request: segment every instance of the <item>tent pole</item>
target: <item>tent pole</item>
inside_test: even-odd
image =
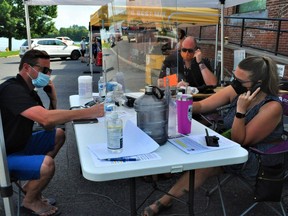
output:
[[[28,46],[30,50],[31,48],[31,36],[30,27],[29,12],[28,7],[27,0],[25,0],[23,1],[25,13],[26,27],[27,36]]]
[[[6,152],[4,136],[3,129],[1,114],[0,112],[0,175],[0,183],[1,195],[3,198],[4,207],[5,211],[5,215],[13,216],[15,215],[14,211],[13,200],[13,189],[10,181],[10,177],[8,168]]]
[[[90,70],[92,78],[93,81],[93,58],[92,54],[93,56],[92,47],[92,35],[93,37],[92,30],[92,26],[90,21],[89,24],[90,31],[89,40],[89,62]]]
[[[224,79],[223,81],[224,77],[223,75],[224,69],[224,39],[223,41],[224,37],[224,8],[225,0],[220,0],[221,4],[221,39],[220,37],[221,45],[221,82],[220,82],[222,87],[223,85],[224,87]]]
[[[216,32],[215,43],[215,47],[214,62],[214,71],[216,74],[217,70],[217,66],[218,62],[217,56],[218,58],[218,38],[219,30],[219,26],[217,23],[216,28]]]

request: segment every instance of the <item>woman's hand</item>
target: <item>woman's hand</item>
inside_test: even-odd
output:
[[[248,108],[253,100],[259,92],[260,91],[260,87],[259,87],[254,91],[255,92],[251,94],[251,93],[252,92],[248,91],[240,95],[237,102],[237,112],[243,113],[244,114],[246,113]]]

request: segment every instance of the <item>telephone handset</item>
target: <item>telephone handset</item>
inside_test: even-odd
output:
[[[255,91],[257,91],[255,90],[259,87],[261,87],[262,83],[260,82],[258,82],[253,86],[252,87],[250,90],[251,94]]]

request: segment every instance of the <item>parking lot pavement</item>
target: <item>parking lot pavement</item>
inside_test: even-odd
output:
[[[55,197],[62,216],[129,216],[129,180],[125,179],[102,182],[92,182],[85,179],[81,174],[81,172],[73,128],[71,123],[66,123],[66,129],[67,141],[55,159],[56,163],[56,171],[53,179],[44,192],[44,196],[48,197],[51,196]],[[78,93],[77,86],[77,78],[89,69],[78,61],[63,61],[53,60],[50,67],[53,68],[53,77],[55,85],[58,90],[58,97],[59,108],[65,109],[69,109],[69,95]],[[252,196],[248,194],[244,187],[235,180],[233,180],[223,188],[223,192],[227,215],[238,215],[247,207],[252,203]],[[195,211],[196,215],[211,216],[216,216],[223,215],[220,200],[217,191],[208,199],[203,188],[211,188],[216,185],[216,179],[213,178],[205,183],[204,187],[199,189],[195,193]],[[153,184],[144,182],[142,177],[136,179],[137,203],[139,206],[153,188]],[[188,210],[186,206],[179,202],[175,202],[171,208],[160,215],[188,215]],[[254,209],[249,215],[256,215],[266,216],[276,215],[265,205],[261,204]],[[175,174],[171,179],[159,181],[158,184],[161,189],[167,191],[178,178],[180,174]],[[142,209],[148,204],[156,200],[162,193],[156,191],[139,209],[139,216]],[[7,74],[0,79],[3,79],[16,74],[19,59],[11,59],[15,68],[11,70],[11,74]],[[288,193],[287,182],[285,182],[284,195],[285,208],[287,208],[288,201],[287,197]],[[0,215],[5,215],[3,208],[3,203],[1,198],[0,205]],[[4,63],[0,60],[0,68],[6,65],[11,66],[8,62]],[[93,74],[93,79],[98,80],[100,73]],[[42,95],[44,101],[48,100]],[[15,201],[16,204],[16,195],[14,195]]]

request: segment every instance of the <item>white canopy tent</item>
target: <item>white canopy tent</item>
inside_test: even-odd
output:
[[[223,42],[224,34],[224,21],[224,8],[233,6],[252,1],[253,0],[207,0],[203,1],[195,0],[161,0],[161,5],[164,7],[197,7],[212,8],[216,8],[220,9],[221,13],[221,68],[221,82],[223,79],[223,58],[224,40]],[[31,48],[31,40],[30,27],[28,6],[39,5],[89,5],[100,6],[105,5],[112,2],[121,2],[116,0],[80,0],[22,0],[25,8],[25,14],[27,34],[28,44]],[[5,150],[5,145],[3,133],[0,133],[0,167],[2,167],[0,171],[0,183],[1,188],[11,188],[9,173],[7,169],[6,155]],[[4,206],[6,215],[14,215],[12,204],[12,200],[11,193],[3,197],[4,201]],[[145,0],[140,2],[142,2],[143,6],[150,6],[151,2]],[[0,120],[0,131],[2,131],[2,123]]]
[[[161,0],[161,7],[192,7],[209,8],[220,9],[221,39],[220,37],[221,45],[221,82],[223,81],[224,61],[224,57],[223,53],[224,47],[224,8],[234,6],[248,2],[253,0],[207,0],[203,1],[195,0]],[[109,3],[114,3],[118,5],[118,6],[122,4],[124,6],[126,5],[126,1],[116,0],[84,0],[80,1],[76,0],[23,0],[24,5],[25,9],[26,24],[28,44],[29,48],[31,45],[31,37],[30,30],[29,15],[28,6],[37,5],[91,5],[100,6],[105,5]],[[152,2],[144,0],[136,0],[136,2],[141,2],[140,4],[144,6],[150,6]]]

